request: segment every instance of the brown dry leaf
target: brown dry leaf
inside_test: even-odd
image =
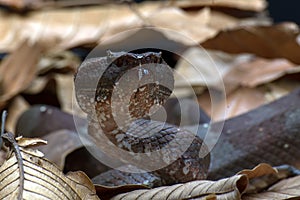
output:
[[[260,164],[254,168],[250,170],[248,169],[243,170],[238,173],[239,174],[247,175],[248,178],[251,179],[265,175],[271,174],[275,174],[279,172],[274,168],[270,166],[271,165],[264,163],[262,163]]]
[[[19,48],[18,48],[1,63],[0,71],[1,77],[0,76],[1,89],[0,104],[0,108],[3,108],[8,100],[26,88],[31,82],[34,78],[36,74],[37,64],[43,50],[41,45],[37,43],[31,43],[28,41],[24,41]]]
[[[111,2],[104,0],[101,1],[97,0],[87,0],[89,1],[83,0],[77,0],[73,1],[63,0],[58,1],[52,0],[0,0],[0,4],[4,5],[19,11],[28,10],[42,9],[51,8],[58,8],[63,7],[80,6],[91,5],[106,4]]]
[[[222,85],[225,85],[227,96],[229,94],[240,86],[253,88],[259,85],[268,83],[280,78],[285,75],[290,74],[295,74],[300,72],[300,68],[286,59],[268,59],[260,58],[250,54],[228,54],[223,52],[211,51],[194,47],[187,50],[183,54],[176,66],[175,77],[175,85],[177,90],[184,90],[179,95],[184,92],[189,94],[187,89],[191,86],[194,88],[201,86],[204,88],[208,87],[222,90]],[[201,93],[195,93],[200,95]]]
[[[220,98],[218,102],[215,102],[213,110],[214,114],[212,114],[211,95],[208,91],[206,91],[198,97],[198,101],[202,108],[210,115],[211,115],[213,120],[222,120],[224,116],[224,112],[226,114],[225,118],[230,118],[246,112],[264,104],[275,100],[285,95],[300,85],[299,81],[290,79],[284,76],[291,75],[298,76],[300,68],[294,64],[285,59],[266,59],[248,55],[247,54],[239,55],[231,55],[232,59],[226,60],[226,57],[217,57],[210,51],[208,51],[210,56],[214,59],[215,65],[220,74],[226,90],[226,103],[224,98]],[[195,62],[199,56],[194,56],[194,59],[191,59],[192,63],[198,71],[204,73],[206,78],[206,82],[208,86],[213,85],[208,83],[215,83],[210,80],[218,79],[217,77],[210,67],[207,71],[211,71],[210,73],[206,73],[202,68],[205,62],[205,56],[199,62]],[[180,68],[182,74],[193,78],[189,81],[197,80],[191,83],[193,86],[199,84],[204,84],[204,79],[195,72],[190,70],[191,67],[182,65],[186,68]],[[207,63],[207,67],[212,64]],[[221,94],[221,90],[217,88]],[[229,53],[227,58],[230,58]]]
[[[262,105],[273,101],[279,99],[300,86],[300,82],[296,80],[292,80],[288,78],[282,78],[271,83],[267,83],[261,86],[254,88],[243,87],[239,87],[235,90],[230,93],[226,96],[226,103],[224,98],[219,98],[219,101],[215,102],[213,110],[212,109],[211,100],[211,94],[207,91],[206,91],[198,97],[198,102],[203,110],[215,121],[222,120],[225,116],[225,120],[226,119],[245,113]],[[221,93],[218,91],[210,91],[213,93]],[[227,85],[227,90],[230,90]],[[225,102],[227,106],[224,106]],[[212,110],[215,113],[212,114]]]
[[[239,86],[249,87],[253,88],[259,85],[271,82],[281,77],[287,73],[300,73],[300,67],[296,67],[296,65],[292,63],[285,59],[273,59],[253,58],[253,59],[237,65],[232,68],[224,77],[224,82],[226,89],[227,95],[231,91],[235,89]]]
[[[1,199],[14,199],[18,196],[20,183],[22,182],[19,170],[20,166],[18,160],[21,159],[23,164],[22,168],[24,169],[24,183],[23,194],[23,199],[39,199],[43,198],[56,199],[99,199],[96,195],[94,186],[85,174],[79,172],[65,176],[57,167],[47,160],[40,157],[40,153],[27,148],[20,148],[21,152],[21,157],[17,159],[13,153],[0,168],[0,181],[1,179],[0,196]],[[31,146],[41,142],[44,143],[43,140],[37,139],[26,139],[22,138],[22,143]]]
[[[137,200],[142,199],[175,199],[192,199],[196,198],[199,199],[203,199],[212,198],[211,194],[212,195],[216,195],[219,200],[225,199],[240,199],[242,194],[245,190],[248,184],[248,179],[246,175],[237,175],[232,177],[214,182],[212,181],[195,181],[182,184],[178,184],[170,186],[166,186],[155,188],[150,190],[142,189],[118,195],[113,197],[112,200],[116,200],[120,199],[125,200],[133,199]]]
[[[235,1],[229,0],[203,0],[199,1],[191,0],[176,0],[178,1],[173,1],[172,4],[182,8],[191,7],[204,6],[208,6],[215,7],[213,6],[220,7],[226,7],[235,8],[243,10],[247,10],[259,12],[259,11],[263,11],[267,6],[267,2],[264,0],[253,0],[249,1],[241,0],[233,0]]]
[[[214,106],[213,115],[211,112],[211,96],[207,91],[198,97],[198,101],[200,105],[205,111],[205,112],[209,114],[214,121],[223,120],[224,118],[227,119],[241,114],[258,107],[268,102],[265,96],[265,88],[253,88],[241,87],[236,90],[226,97],[226,102],[223,98],[218,102]],[[226,103],[226,106],[223,105]]]
[[[29,104],[28,103],[22,96],[18,95],[18,96],[13,99],[13,100],[9,105],[8,111],[9,115],[7,116],[6,125],[6,130],[13,133],[17,132],[15,130],[15,129],[18,118],[20,117],[23,112],[29,108]],[[23,133],[18,133],[21,134]]]
[[[137,28],[143,28],[144,25],[154,27],[158,31],[160,31],[165,34],[166,37],[175,41],[188,45],[194,45],[198,43],[214,36],[217,34],[217,30],[214,29],[207,26],[210,18],[210,14],[209,9],[203,9],[196,13],[192,15],[176,7],[165,7],[161,4],[144,3],[138,6],[134,6],[132,10],[126,6],[120,7],[115,7],[111,9],[107,30],[101,39],[101,42],[109,40],[113,36],[119,33]]]
[[[175,78],[175,89],[176,96],[188,92],[187,90],[190,86],[195,87],[200,87],[204,88],[208,87],[222,90],[223,86],[223,77],[235,66],[240,64],[238,63],[243,63],[251,61],[253,56],[249,54],[243,54],[237,55],[227,54],[223,52],[217,51],[208,51],[202,48],[197,47],[193,47],[184,52],[181,57],[176,66],[176,70],[174,74]],[[180,93],[178,94],[176,90],[179,90]],[[184,95],[190,95],[189,93]]]
[[[79,45],[92,43],[99,40],[100,37],[107,28],[107,24],[108,14],[111,8],[103,6],[96,7],[48,10],[44,10],[40,12],[31,12],[25,16],[21,16],[11,13],[0,11],[0,52],[6,52],[16,48],[24,38],[28,38],[34,41],[43,41],[44,43],[54,45],[55,47],[64,49]]]
[[[187,13],[183,11],[178,8],[171,7],[169,8],[164,8],[160,10],[149,14],[151,15],[146,15],[145,20],[150,24],[158,28],[163,28],[158,30],[165,34],[168,38],[181,43],[188,45],[193,45],[199,42],[205,41],[205,40],[214,36],[217,34],[217,30],[209,27],[208,23],[210,20],[210,10],[206,8],[202,9],[197,13],[192,15]]]
[[[273,168],[267,164],[260,164],[258,167],[262,169],[253,172],[250,170],[244,170],[240,173],[248,175],[248,177],[252,176],[252,177],[245,193],[246,194],[250,194],[259,193],[266,190],[275,184],[284,179],[295,176],[299,174],[298,169],[293,167],[289,165],[283,165]]]
[[[242,20],[229,15],[225,14],[221,12],[213,11],[211,11],[210,19],[208,23],[209,27],[212,27],[213,29],[220,30],[224,29],[229,28],[235,27],[236,25],[242,21]]]
[[[73,84],[74,80],[74,73],[68,73],[64,74],[58,73],[53,73],[55,74],[50,73],[49,75],[41,76],[37,77],[32,81],[30,85],[24,92],[25,94],[34,95],[46,96],[46,94],[50,96],[52,94],[58,101],[60,107],[62,111],[72,114],[74,114],[82,117],[86,117],[86,114],[82,111],[78,105],[77,101],[75,100]],[[49,69],[50,71],[55,69],[51,68],[53,69]],[[48,91],[51,90],[51,93]],[[46,101],[44,101],[45,103],[46,105]]]
[[[18,10],[27,9],[37,9],[45,7],[63,7],[76,6],[89,5],[106,4],[112,2],[107,1],[103,1],[91,0],[87,1],[83,0],[72,1],[72,2],[62,0],[58,1],[50,0],[44,1],[46,0],[0,0],[0,4],[11,7]],[[182,0],[178,1],[173,1],[170,3],[174,6],[178,6],[183,8],[187,7],[208,6],[214,6],[231,7],[241,9],[243,10],[260,11],[264,10],[266,6],[266,1],[262,0],[253,0],[248,2],[246,1],[240,0],[233,2],[229,0],[221,0],[217,1],[207,0],[196,1],[186,0]]]
[[[84,117],[86,117],[86,115],[79,106],[76,100],[75,99],[75,94],[73,86],[74,80],[74,74],[67,74],[65,75],[61,74],[57,74],[53,77],[57,84],[57,94],[59,102],[60,102],[61,110],[68,113],[73,114]]]
[[[38,64],[38,71],[39,75],[43,75],[51,73],[57,73],[61,74],[71,73],[75,73],[77,69],[81,62],[79,58],[70,51],[51,51],[46,53],[40,60]]]
[[[268,102],[270,102],[280,98],[286,95],[290,92],[294,90],[300,86],[300,82],[296,80],[293,80],[287,77],[288,78],[283,78],[279,80],[265,85],[267,92],[265,95]]]
[[[17,9],[25,7],[24,6],[24,4],[23,0],[0,0],[0,4],[5,6],[9,6],[13,8],[17,8]]]
[[[299,64],[300,62],[299,51],[300,53],[299,38],[299,28],[296,24],[292,23],[280,23],[282,24],[267,26],[243,26],[228,30],[221,31],[217,36],[202,43],[203,48],[220,50],[231,53],[245,53],[243,52],[253,53],[262,57],[271,58],[285,58],[295,63]]]
[[[300,176],[296,176],[288,179],[285,179],[279,182],[268,189],[267,191],[255,194],[247,194],[241,199],[246,200],[267,200],[271,199],[275,200],[292,199],[300,199]]]
[[[185,44],[198,43],[203,42],[207,39],[215,36],[222,28],[236,26],[242,20],[231,17],[227,17],[223,26],[216,25],[216,20],[212,15],[209,8],[199,9],[197,13],[189,13],[178,8],[177,1],[175,5],[161,2],[145,2],[138,4],[133,4],[130,6],[127,4],[108,5],[79,8],[81,7],[66,9],[52,9],[40,11],[30,12],[26,17],[0,11],[0,19],[8,19],[6,20],[0,20],[0,51],[5,52],[15,48],[25,38],[29,38],[35,41],[43,41],[46,43],[54,44],[57,49],[66,49],[82,45],[91,44],[96,45],[101,42],[109,40],[112,35],[137,28],[142,28],[146,25],[151,25],[157,28],[169,37]],[[237,7],[244,7],[249,10],[256,9],[261,10],[264,6],[261,0],[255,0],[254,4],[244,1],[240,1],[236,3]],[[209,6],[214,6],[220,4],[227,5],[226,0],[223,2],[210,2]],[[223,18],[219,16],[218,19]]]

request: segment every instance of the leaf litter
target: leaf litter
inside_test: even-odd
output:
[[[297,174],[286,176],[280,178],[275,168],[262,163],[252,170],[244,171],[237,175],[213,181],[209,180],[202,180],[150,189],[140,185],[127,185],[120,187],[108,187],[95,185],[89,180],[102,171],[93,170],[88,165],[101,165],[91,160],[87,161],[87,165],[78,167],[92,176],[88,178],[83,172],[71,172],[66,175],[62,172],[67,162],[75,166],[78,158],[86,157],[87,153],[77,153],[83,147],[77,137],[79,131],[66,122],[46,131],[47,124],[55,124],[66,117],[60,113],[50,117],[40,118],[35,125],[31,119],[38,119],[35,112],[30,112],[21,126],[17,122],[22,113],[37,103],[51,105],[75,116],[86,117],[77,105],[72,102],[73,77],[77,67],[84,57],[81,53],[91,49],[104,41],[109,49],[115,44],[109,39],[117,33],[143,27],[150,24],[156,27],[155,31],[182,48],[185,56],[191,63],[181,58],[176,58],[175,70],[188,79],[188,84],[177,79],[178,96],[185,99],[191,94],[184,88],[190,84],[195,89],[200,107],[216,121],[227,111],[227,119],[243,114],[288,94],[299,85],[299,27],[292,22],[273,24],[266,14],[256,17],[268,7],[265,0],[245,1],[193,1],[187,0],[162,2],[149,2],[130,5],[126,3],[115,5],[105,3],[98,5],[92,2],[77,1],[72,3],[64,1],[30,1],[0,1],[2,5],[12,8],[14,12],[0,10],[0,52],[5,55],[0,64],[0,80],[1,90],[0,103],[1,109],[8,109],[8,118],[6,130],[22,135],[38,129],[31,138],[19,137],[14,138],[13,134],[3,134],[3,140],[9,145],[0,151],[0,180],[0,195],[10,198],[16,198],[23,193],[24,199],[39,199],[42,195],[51,199],[63,198],[78,199],[165,199],[287,199],[300,198],[299,190],[300,180]],[[223,80],[226,91],[227,110],[223,110],[217,106],[215,112],[211,111],[210,95],[207,88]],[[212,64],[195,44],[201,44],[215,63],[221,75],[222,80],[215,78]],[[129,47],[134,44],[129,33],[119,40]],[[180,38],[168,31],[162,31],[167,28],[188,36],[191,40]],[[156,36],[156,42],[163,44],[166,40]],[[202,77],[197,76],[194,69],[202,71]],[[19,11],[26,11],[27,15],[19,15]],[[214,92],[219,93],[220,88],[215,87]],[[91,6],[85,7],[78,7],[83,4]],[[141,41],[141,45],[146,45],[146,41]],[[47,146],[43,139],[48,140]],[[16,153],[11,153],[14,148]]]

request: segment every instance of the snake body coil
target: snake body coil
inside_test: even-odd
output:
[[[114,170],[104,173],[102,177],[103,183],[110,185],[121,183],[113,179],[119,179],[123,183],[145,183],[145,179],[152,180],[157,178],[151,178],[153,174],[160,178],[159,184],[168,184],[206,178],[210,161],[208,150],[200,138],[189,132],[172,125],[157,121],[151,120],[151,114],[157,110],[162,105],[172,92],[174,81],[172,71],[163,60],[160,53],[149,52],[143,54],[123,53],[113,53],[109,52],[107,57],[96,58],[85,61],[79,68],[75,80],[76,98],[81,108],[88,114],[89,120],[89,133],[95,143],[100,148],[111,156],[127,164],[134,165],[134,169],[138,168],[152,173],[143,173],[134,176],[130,173]],[[127,166],[124,168],[131,168]]]

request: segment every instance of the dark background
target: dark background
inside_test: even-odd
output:
[[[297,23],[299,26],[300,24],[300,1],[298,0],[268,0],[269,4],[268,9],[269,7],[269,13],[271,17],[274,21],[275,23],[279,22],[290,21]]]

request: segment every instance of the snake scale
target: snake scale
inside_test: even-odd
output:
[[[107,185],[134,184],[144,184],[152,186],[185,182],[197,179],[206,179],[210,162],[210,156],[207,147],[200,138],[190,132],[169,124],[153,120],[151,120],[151,114],[159,109],[159,106],[163,104],[172,92],[174,81],[172,71],[161,57],[161,53],[150,52],[139,54],[121,52],[117,53],[108,52],[107,57],[94,58],[86,60],[78,69],[75,79],[75,88],[77,101],[82,110],[88,114],[89,126],[89,135],[93,138],[94,142],[115,159],[119,159],[127,165],[123,166],[119,169],[114,169],[97,176],[101,183]],[[142,173],[133,173],[120,170],[121,169],[142,169]]]
[[[155,186],[206,178],[214,180],[230,176],[243,169],[253,167],[260,163],[264,162],[274,165],[288,164],[299,167],[300,143],[299,131],[300,127],[300,89],[283,98],[242,115],[225,121],[220,137],[216,138],[211,134],[212,140],[218,139],[210,154],[200,138],[189,132],[172,125],[157,121],[149,120],[149,113],[154,106],[163,104],[173,90],[173,79],[172,72],[166,68],[166,64],[159,53],[148,52],[143,54],[123,53],[111,53],[105,57],[89,59],[79,67],[75,80],[76,98],[81,108],[88,114],[89,126],[89,133],[99,146],[103,146],[111,156],[117,159],[121,159],[124,164],[135,164],[120,166],[121,170],[114,169],[103,173],[97,177],[97,182],[105,185],[144,184],[151,186]],[[137,85],[140,77],[150,75],[150,84],[141,84],[129,93],[122,93],[123,89],[115,96],[114,91],[121,79],[128,71],[131,78],[127,78],[126,86]],[[128,105],[128,115],[121,117],[123,124],[114,120],[123,113],[123,102]],[[128,168],[143,168],[143,173],[137,173],[123,172]],[[160,152],[157,157],[153,154],[158,150],[162,149],[170,144],[168,151]],[[199,131],[207,132],[207,126],[199,126]],[[158,163],[164,163],[163,167],[152,171]],[[146,159],[139,159],[138,153],[146,154]],[[125,151],[117,152],[111,145]],[[181,149],[185,144],[189,144],[187,149]],[[140,67],[145,64],[150,64],[148,68]],[[213,123],[211,127],[219,126],[219,123]],[[134,156],[128,156],[126,152],[134,154]],[[125,121],[129,115],[132,119]],[[174,155],[173,162],[169,161]],[[106,136],[110,142],[104,140]],[[206,155],[202,158],[199,154]],[[169,154],[171,158],[164,156]],[[164,79],[168,82],[163,83]]]

